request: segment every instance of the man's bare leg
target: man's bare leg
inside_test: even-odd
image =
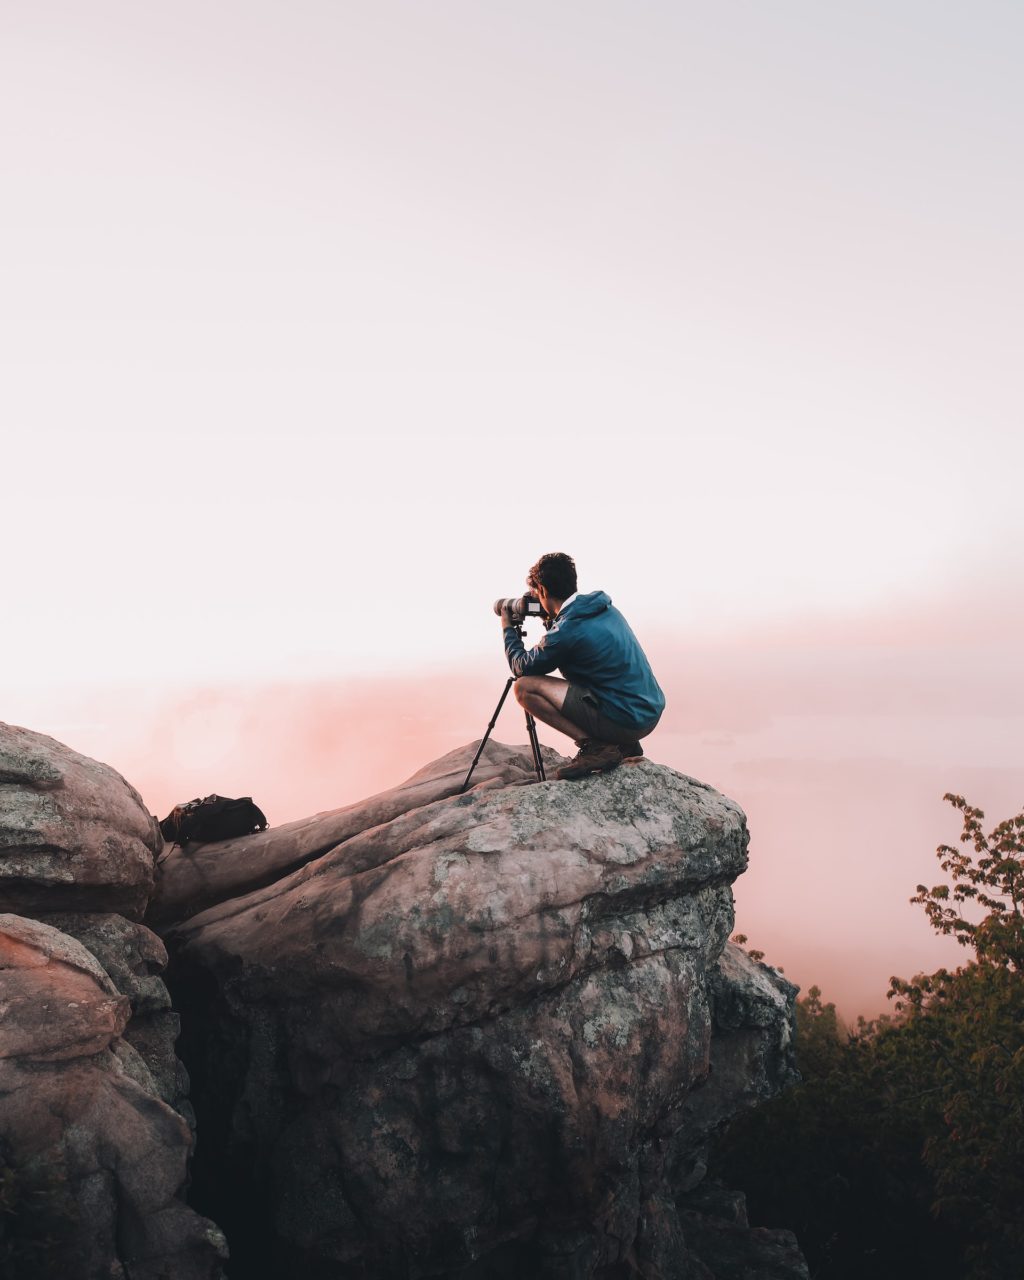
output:
[[[578,743],[586,739],[586,732],[565,717],[561,711],[569,686],[568,681],[552,676],[522,676],[515,681],[514,690],[517,702],[527,712],[547,725],[568,736]]]

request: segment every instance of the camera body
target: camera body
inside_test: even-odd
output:
[[[499,616],[505,608],[513,625],[520,626],[529,618],[547,619],[538,599],[529,592],[518,598],[500,598],[494,602],[494,613]]]

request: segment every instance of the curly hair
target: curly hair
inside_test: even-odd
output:
[[[577,572],[575,563],[572,557],[565,553],[545,553],[529,570],[527,582],[532,590],[541,585],[556,600],[565,600],[577,591]]]

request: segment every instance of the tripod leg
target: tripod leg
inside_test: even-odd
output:
[[[492,717],[464,782],[458,794],[464,793],[468,787],[470,780],[499,715],[505,701],[514,681],[514,677],[510,676]]]
[[[538,781],[545,782],[546,778],[541,750],[537,735],[535,718],[526,711],[526,724],[533,755],[534,764],[537,773]]]

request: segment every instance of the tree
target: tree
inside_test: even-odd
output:
[[[985,814],[955,794],[944,797],[963,814],[962,849],[942,844],[936,853],[951,882],[919,887],[911,901],[922,905],[935,929],[974,949],[975,959],[952,973],[945,969],[907,981],[893,977],[889,993],[905,1020],[901,1052],[906,1055],[927,1055],[943,1126],[925,1142],[921,1157],[935,1180],[934,1212],[939,1219],[954,1224],[969,1241],[966,1255],[974,1278],[1008,1276],[1024,1252],[1024,812],[1000,823],[987,835],[981,825]],[[963,908],[980,907],[972,919]]]
[[[823,1003],[821,989],[815,985],[810,987],[805,998],[796,1003],[796,1031],[801,1071],[816,1078],[823,1076],[835,1067],[841,1058],[843,1048],[849,1037],[845,1027],[841,1025],[834,1002]]]
[[[855,1034],[842,1041],[834,1009],[814,986],[797,1006],[797,1058],[805,1082],[733,1126],[718,1155],[723,1175],[748,1192],[752,1222],[795,1229],[816,1277],[841,1280],[867,1274],[880,1278],[917,1274],[972,1280],[1008,1280],[1019,1275],[1024,1239],[1024,812],[984,833],[984,813],[957,795],[945,796],[963,815],[962,849],[942,844],[936,852],[948,880],[930,888],[920,884],[912,901],[923,906],[934,928],[973,949],[974,957],[964,967],[890,982],[894,1013],[869,1022],[860,1019]]]
[[[982,827],[983,811],[968,804],[961,796],[948,793],[943,798],[963,813],[962,845],[973,845],[975,857],[967,850],[943,844],[936,850],[942,869],[952,878],[952,884],[942,883],[929,889],[921,884],[911,902],[922,904],[936,932],[955,936],[962,945],[973,947],[979,962],[1003,966],[1020,973],[1024,967],[1024,812],[1003,821],[986,836]],[[964,904],[983,906],[987,913],[977,922],[963,915]],[[894,992],[912,1000],[916,991],[914,984],[903,984],[894,979]],[[932,994],[922,987],[921,996]]]

